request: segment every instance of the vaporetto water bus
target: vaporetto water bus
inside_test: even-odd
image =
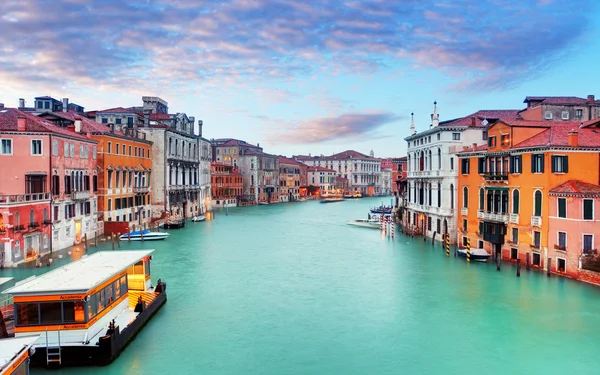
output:
[[[16,337],[0,339],[0,375],[29,375],[29,358],[32,353],[34,353],[32,346],[39,337],[38,335],[32,336]]]
[[[14,337],[40,335],[33,345],[35,352],[31,358],[31,366],[69,366],[106,365],[113,361],[144,325],[160,308],[167,301],[166,284],[160,280],[153,286],[150,272],[151,250],[133,251],[103,251],[87,256],[39,276],[25,279],[3,293],[12,296],[15,320]]]

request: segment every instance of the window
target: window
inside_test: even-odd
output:
[[[509,146],[510,139],[508,134],[503,134],[505,135],[501,135],[501,146]]]
[[[454,207],[454,191],[453,184],[451,184],[450,187],[450,209],[453,209]]]
[[[437,140],[440,140],[441,138],[441,134],[439,133],[437,133]]]
[[[467,219],[463,219],[463,224],[462,222],[463,227],[463,231],[466,232],[467,232],[468,228],[468,221]]]
[[[534,194],[534,216],[538,216],[537,217],[541,216],[542,206],[542,195],[541,191],[537,190]]]
[[[105,124],[108,123],[108,118],[104,117],[101,119],[101,123]]]
[[[1,151],[0,149],[1,154],[6,155],[12,155],[13,151],[12,150],[12,139],[2,139],[1,142]]]
[[[120,152],[119,147],[120,145],[117,143],[115,147],[115,153],[118,154],[119,154],[119,150]]]
[[[437,188],[438,195],[437,204],[438,202],[438,207],[441,207],[441,183],[438,183],[438,190]]]
[[[75,146],[74,144],[70,144],[70,157],[74,157],[75,153]]]
[[[462,237],[462,244],[465,248],[467,245],[467,238],[469,237]]]
[[[487,130],[483,130],[485,131],[482,131],[482,140],[487,140],[488,138],[488,134]]]
[[[468,208],[468,189],[465,185],[465,187],[463,187],[463,206],[464,208]]]
[[[544,117],[547,120],[552,120],[553,116],[552,117],[552,112],[548,111],[546,111]]]
[[[39,307],[38,303],[32,303],[24,304],[18,303],[20,304],[16,304],[16,315],[17,322],[16,322],[18,326],[29,325],[35,325],[39,324]]]
[[[516,155],[514,156],[510,156],[510,173],[512,173],[517,174],[522,173],[522,156],[520,155]]]
[[[452,140],[460,140],[461,138],[460,136],[462,135],[459,133],[452,133]]]
[[[52,152],[54,156],[58,156],[58,140],[53,140],[53,143]]]
[[[111,153],[112,151],[112,143],[110,142],[108,142],[108,153]]]
[[[518,248],[511,248],[510,251],[510,257],[512,260],[516,260],[518,257]]]
[[[484,242],[482,240],[478,240],[478,248],[480,249],[484,249]]]
[[[532,163],[531,168],[531,172],[534,173],[543,173],[544,171],[544,154],[533,154],[531,158]]]
[[[132,154],[132,146],[129,146],[128,149],[128,155],[131,156]]]
[[[31,140],[31,155],[42,155],[42,140]]]
[[[479,158],[478,159],[478,173],[481,174],[485,173],[485,158],[481,157]]]
[[[484,210],[485,194],[484,190],[485,189],[481,188],[479,190],[479,210],[482,211]]]
[[[558,198],[558,217],[561,218],[566,218],[566,198]]]
[[[512,232],[511,241],[513,244],[518,244],[518,228],[512,228]]]
[[[115,120],[115,124],[119,124],[120,125],[122,123],[122,119],[120,118],[116,118]]]
[[[567,235],[566,232],[558,232],[558,249],[561,250],[566,250]]]
[[[541,238],[541,232],[537,231],[534,231],[534,239],[533,237],[534,242],[533,244],[535,248],[540,248]]]
[[[579,118],[583,117],[583,110],[581,109],[576,109],[576,117]]]
[[[513,190],[512,212],[514,214],[519,214],[519,203],[520,205],[519,198],[519,194],[520,196],[519,190]]]
[[[593,235],[585,234],[583,236],[583,252],[586,253],[587,253],[594,249],[593,244]]]
[[[583,220],[594,220],[594,200],[590,199],[583,199]]]
[[[461,173],[464,174],[469,174],[470,170],[470,159],[463,158],[462,160],[461,158]]]
[[[127,117],[127,126],[131,128],[132,126],[133,128],[133,119],[134,121],[133,117]]]
[[[47,324],[62,323],[62,306],[61,302],[50,302],[46,303],[40,303],[40,324]]]
[[[568,171],[568,156],[561,156],[553,155],[551,159],[551,164],[552,172],[555,173],[567,173]]]
[[[557,263],[557,271],[560,272],[566,272],[566,260],[563,258],[556,257]]]
[[[126,145],[122,145],[122,155],[126,155]]]
[[[450,169],[453,170],[454,170],[454,158],[452,157],[450,157]]]
[[[488,139],[488,147],[495,147],[496,145],[496,136],[489,136]]]
[[[69,144],[66,142],[64,142],[64,146],[63,149],[64,147],[63,153],[64,151],[64,157],[69,157]]]
[[[562,120],[568,120],[569,118],[569,112],[567,111],[562,111],[561,116]]]

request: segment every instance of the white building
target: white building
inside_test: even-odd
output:
[[[487,138],[486,125],[500,119],[517,117],[517,110],[482,110],[465,117],[447,121],[440,122],[435,101],[430,128],[417,133],[414,123],[414,116],[411,120],[410,136],[406,137],[407,145],[408,163],[407,210],[404,225],[418,233],[441,240],[443,233],[449,233],[452,244],[456,242],[457,233],[456,214],[456,195],[459,165],[454,153],[462,150],[463,146],[479,144]]]
[[[332,169],[318,166],[310,166],[307,170],[307,174],[308,184],[314,186],[319,186],[321,194],[333,192],[335,191],[336,181],[336,171]]]
[[[380,159],[374,157],[373,150],[369,156],[353,150],[348,150],[343,152],[329,156],[319,155],[321,156],[302,155],[294,156],[295,159],[309,166],[316,166],[333,169],[338,176],[348,179],[350,189],[359,191],[364,195],[384,195],[384,183],[381,172],[380,163]],[[311,184],[310,178],[308,183]]]

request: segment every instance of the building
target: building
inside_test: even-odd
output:
[[[228,164],[217,162],[211,162],[211,184],[212,192],[211,196],[212,202],[212,207],[233,207],[237,206],[238,200],[243,194],[243,180],[242,175],[238,168]]]
[[[22,98],[19,99],[19,105],[18,109],[25,112],[29,112],[34,114],[38,114],[46,112],[71,111],[72,112],[83,113],[85,108],[81,106],[74,103],[69,103],[69,98],[63,98],[61,101],[50,96],[40,96],[34,98],[34,107],[26,107],[25,100]]]
[[[564,237],[559,233],[570,227],[571,236],[586,235],[575,230],[589,230],[585,223],[579,225],[579,221],[593,220],[581,208],[583,204],[589,205],[585,192],[589,188],[593,196],[594,188],[589,186],[600,184],[600,133],[597,128],[600,121],[571,122],[508,120],[497,120],[488,130],[487,145],[473,146],[457,154],[460,161],[459,190],[458,200],[461,243],[470,237],[470,242],[496,256],[526,263],[528,258],[534,267],[554,270],[573,275],[580,271],[573,269],[573,258],[583,256],[584,238]],[[575,195],[567,200],[561,199],[570,193]],[[554,245],[566,247],[564,253]],[[593,241],[585,246],[594,247]]]
[[[595,95],[588,95],[587,98],[558,96],[527,96],[523,102],[528,106],[525,109],[519,112],[519,118],[524,120],[535,121],[565,121],[582,122],[592,120],[600,117],[600,102],[595,101]]]
[[[82,134],[86,134],[98,142],[96,155],[97,161],[97,173],[94,177],[93,189],[98,192],[98,218],[101,228],[110,227],[112,222],[126,222],[130,225],[142,226],[151,222],[152,197],[151,192],[152,156],[152,143],[145,139],[147,134],[137,131],[137,123],[132,127],[127,126],[127,121],[119,121],[119,125],[114,123],[115,118],[111,118],[109,123],[99,123],[73,112],[47,112],[39,115],[41,117],[52,122],[60,127],[79,126]],[[107,228],[106,233],[112,233],[111,228]]]
[[[327,193],[332,193],[336,191],[336,182],[337,172],[333,169],[317,166],[309,166],[307,170],[308,181],[309,185],[318,187],[320,195]]]
[[[403,224],[409,232],[421,234],[441,240],[443,234],[450,235],[450,242],[455,244],[457,231],[456,214],[456,200],[458,180],[458,164],[454,153],[461,150],[464,145],[478,144],[487,137],[486,128],[487,124],[502,118],[513,118],[517,116],[518,110],[482,110],[461,118],[440,122],[435,101],[429,129],[417,133],[414,123],[414,116],[411,120],[410,135],[404,139],[408,142],[407,154],[407,163],[408,167],[407,178],[407,196],[406,213]]]
[[[97,229],[97,202],[93,183],[96,172],[96,142],[80,133],[80,128],[73,126],[62,128],[34,115],[14,109],[5,109],[0,112],[0,158],[6,159],[0,166],[1,191],[0,206],[2,227],[0,231],[4,244],[0,257],[4,265],[11,265],[33,260],[54,250],[62,249],[80,242],[86,235],[92,239]]]
[[[407,157],[403,157],[399,158],[391,158],[392,166],[392,193],[396,194],[397,193],[401,196],[403,196],[406,190],[407,176]]]
[[[146,139],[152,142],[152,179],[151,183],[152,193],[152,218],[163,218],[168,214],[173,217],[188,218],[202,214],[211,209],[210,167],[211,155],[210,142],[202,137],[202,121],[198,121],[198,131],[195,130],[195,118],[184,113],[169,114],[167,102],[157,97],[143,96],[143,108],[134,107],[134,112],[142,116],[143,126],[137,129],[146,135]],[[139,111],[143,111],[143,116]]]
[[[374,157],[373,150],[369,156],[353,150],[348,150],[343,152],[329,156],[319,155],[321,156],[301,155],[294,156],[293,158],[309,166],[316,166],[334,170],[338,176],[348,179],[350,190],[359,191],[364,195],[383,195],[386,193],[381,172],[381,160]],[[309,184],[312,184],[309,177]]]
[[[281,202],[296,201],[300,196],[300,189],[302,185],[302,172],[301,163],[295,160],[281,156],[279,156],[279,198]]]
[[[600,285],[600,259],[598,253],[600,234],[600,185],[587,183],[579,180],[569,180],[549,190],[548,198],[549,202],[548,251],[548,257],[551,261],[550,268],[552,272],[563,274],[567,276]]]

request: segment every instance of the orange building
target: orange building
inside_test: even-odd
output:
[[[212,207],[234,207],[237,205],[238,197],[243,196],[243,177],[237,166],[227,164],[218,162],[211,162],[211,175],[212,197]]]
[[[551,214],[549,193],[553,188],[570,180],[577,179],[584,183],[595,184],[600,183],[600,133],[593,128],[599,125],[597,119],[587,123],[513,120],[500,120],[488,128],[486,145],[470,147],[458,153],[459,163],[458,201],[460,209],[458,217],[459,245],[466,245],[466,238],[470,238],[471,247],[484,249],[495,256],[499,253],[503,259],[520,260],[524,263],[529,259],[534,267],[547,268],[548,260],[553,255],[549,249],[555,242],[548,237],[557,235],[549,231],[549,218]],[[581,253],[581,249],[574,249],[575,252]]]
[[[97,150],[98,182],[98,206],[99,220],[105,222],[126,222],[130,224],[140,225],[151,222],[151,194],[150,177],[152,165],[152,142],[146,140],[144,133],[138,132],[135,125],[99,123],[72,112],[56,112],[42,114],[41,116],[62,126],[67,126],[73,124],[77,121],[81,121],[81,132],[90,135],[92,139],[98,141]],[[109,223],[105,232],[110,234]]]

